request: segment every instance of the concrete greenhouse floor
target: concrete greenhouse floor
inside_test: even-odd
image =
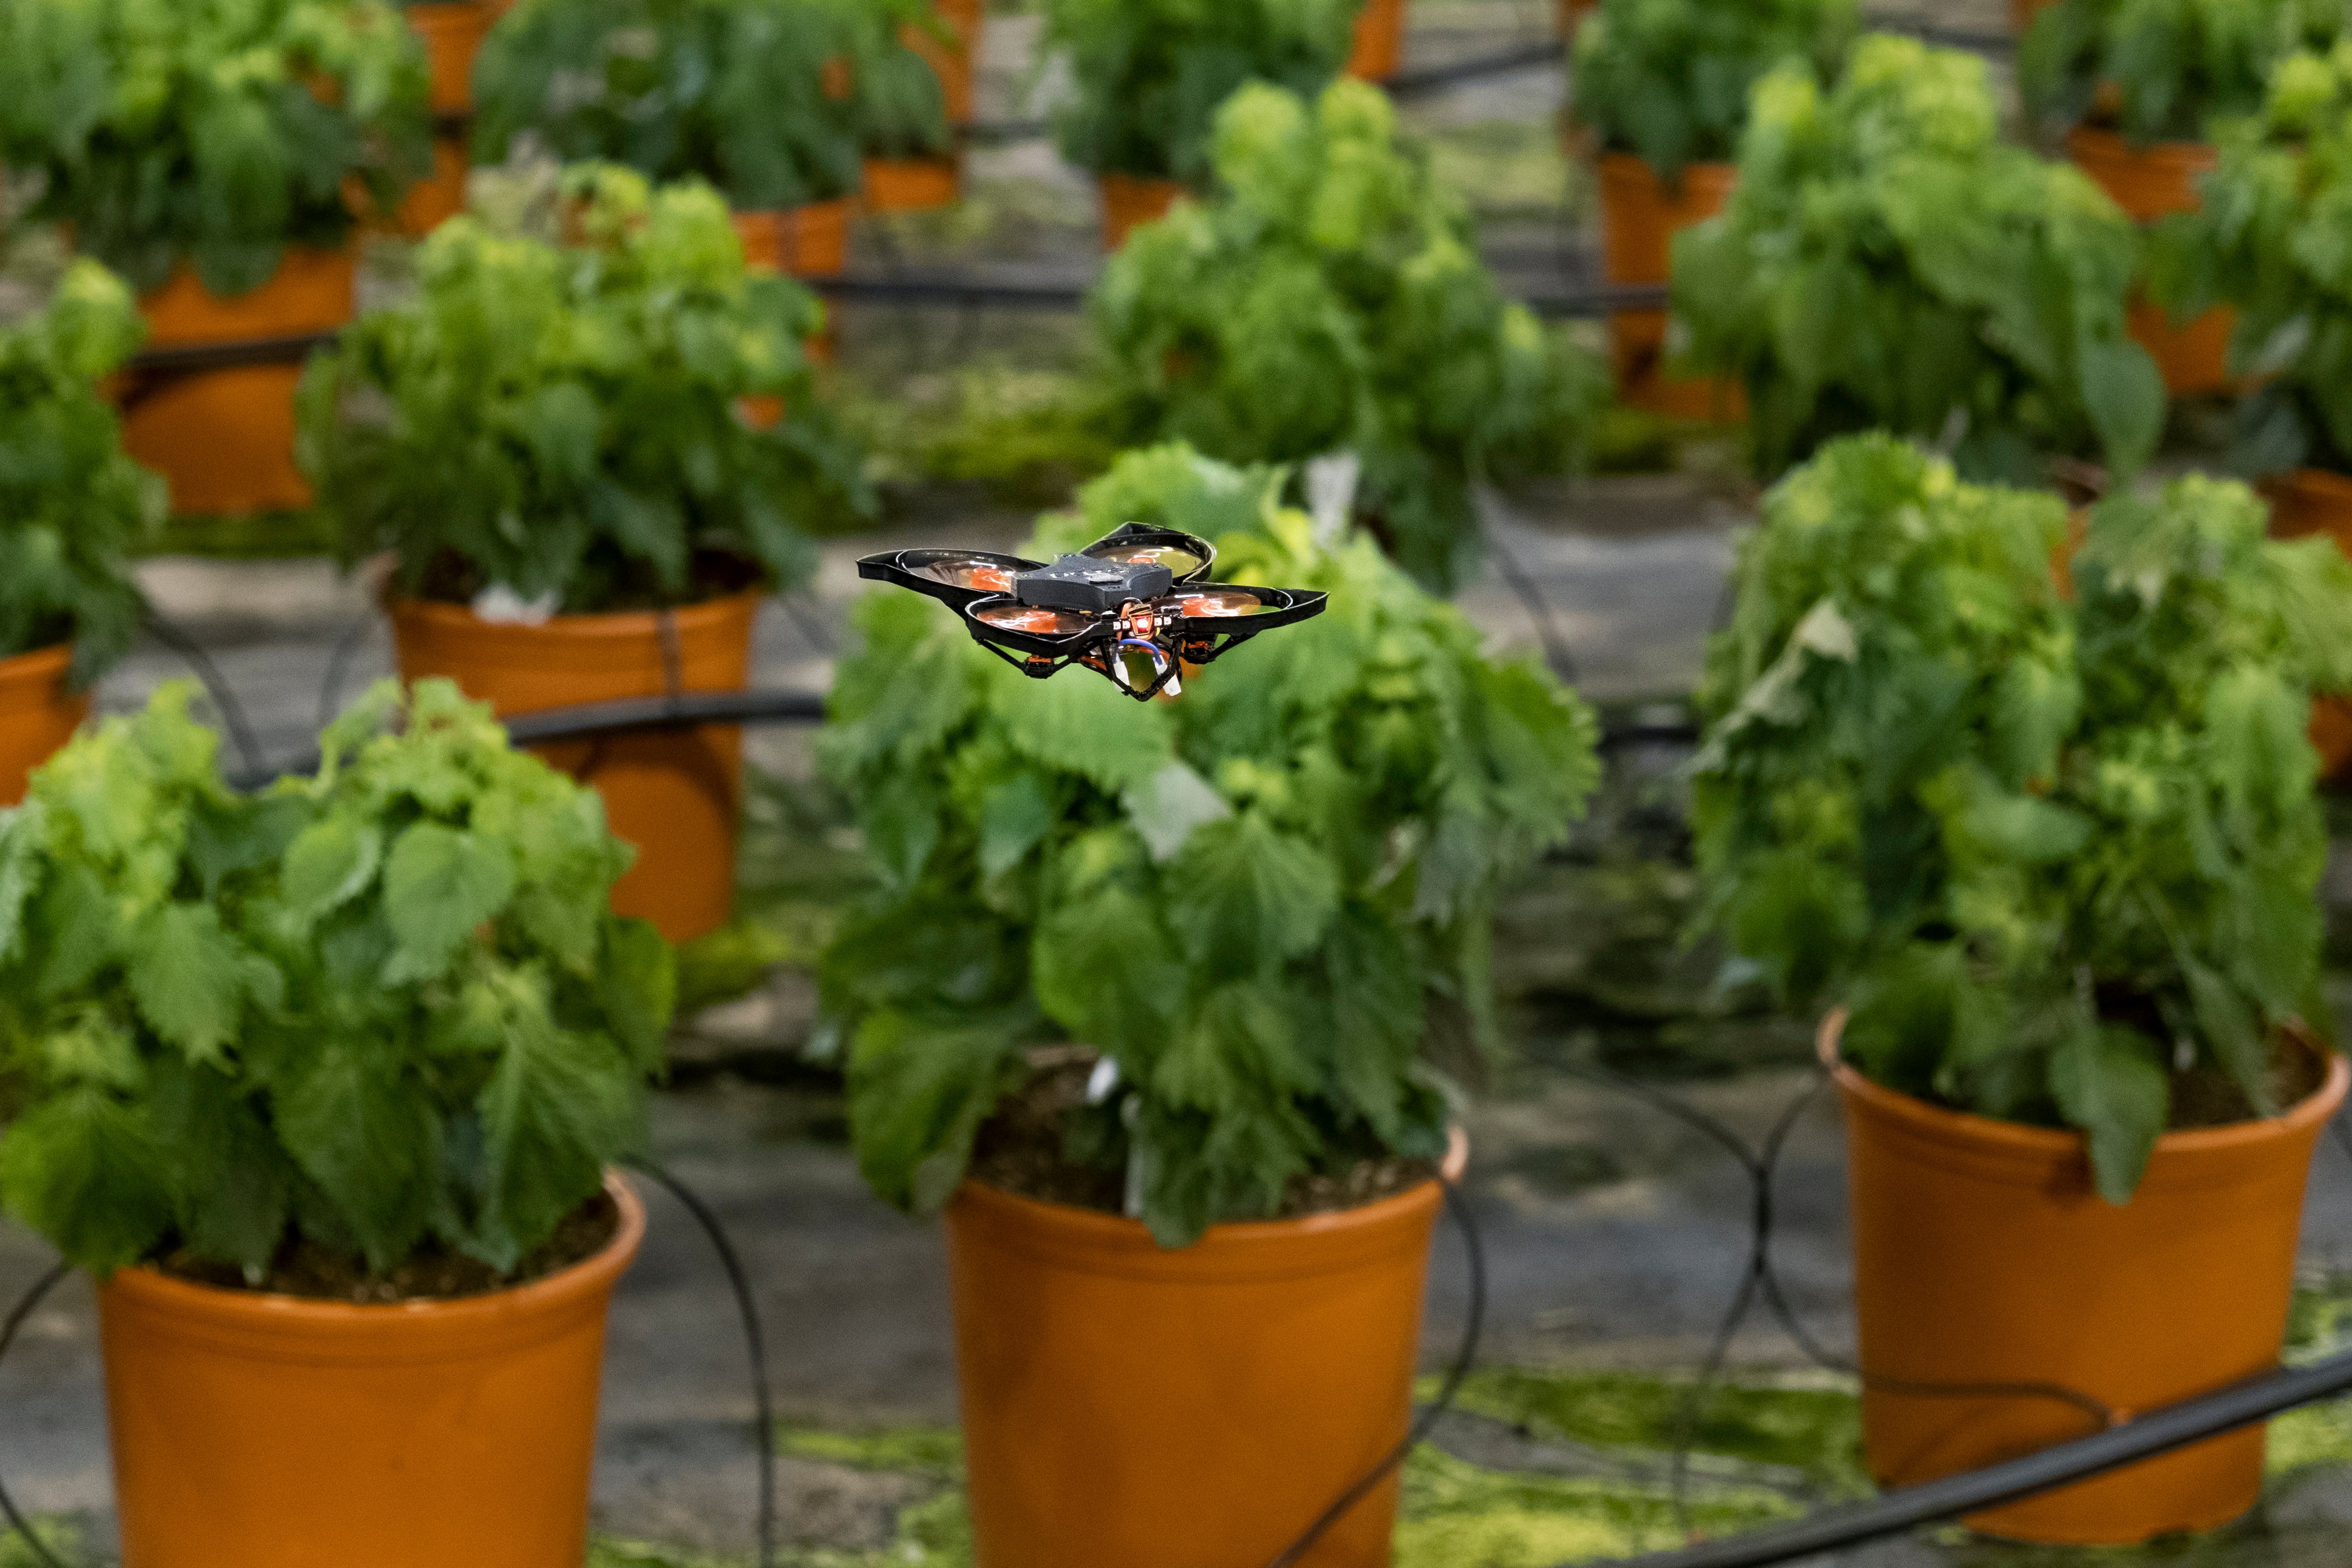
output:
[[[1751,1190],[1741,1172],[1699,1135],[1579,1076],[1597,1065],[1644,1080],[1757,1137],[1811,1081],[1802,1031],[1718,1006],[1701,962],[1673,946],[1689,881],[1677,855],[1670,751],[1622,752],[1595,822],[1513,894],[1497,942],[1516,1050],[1477,1096],[1468,1190],[1492,1257],[1493,1312],[1480,1376],[1408,1472],[1402,1568],[1532,1568],[1675,1543],[1663,1481],[1677,1400],[1743,1268]],[[656,1117],[657,1153],[723,1215],[756,1279],[784,1432],[783,1496],[793,1568],[968,1563],[958,1496],[953,1367],[940,1237],[870,1197],[853,1167],[837,1085],[800,1058],[814,1013],[805,973],[789,962],[746,994],[685,1020]],[[744,1368],[730,1299],[704,1242],[667,1197],[652,1195],[653,1234],[615,1301],[595,1492],[596,1568],[739,1568],[750,1560],[755,1490]],[[1738,527],[1751,513],[1732,439],[1677,431],[1655,441],[1646,470],[1490,500],[1490,528],[1538,588],[1588,696],[1633,711],[1690,689]],[[1051,395],[1076,359],[1076,331],[1065,318],[862,308],[843,314],[842,375],[895,477],[880,531],[827,544],[820,581],[761,620],[757,682],[821,691],[856,593],[856,556],[920,542],[1010,545],[1036,509],[1003,500],[1004,485],[918,474],[971,402]],[[298,762],[331,700],[387,671],[389,651],[364,590],[320,558],[156,557],[142,574],[163,615],[207,650],[247,712],[267,764]],[[1490,255],[1513,288],[1564,289],[1590,277],[1589,190],[1559,150],[1562,72],[1543,65],[1413,99],[1405,116],[1477,208]],[[1852,1497],[1860,1487],[1852,1393],[1759,1319],[1730,1347],[1732,1393],[1711,1407],[1694,1488],[1699,1522],[1719,1530]],[[2274,1429],[2273,1489],[2257,1516],[2218,1536],[2124,1552],[2036,1552],[1935,1531],[1837,1558],[1857,1568],[2342,1568],[2352,1563],[2352,1405],[2298,1414]],[[29,1510],[72,1529],[81,1559],[105,1559],[113,1538],[94,1309],[79,1279],[32,1318],[0,1376],[0,1476]],[[1083,180],[1034,140],[975,153],[964,209],[860,233],[860,268],[980,265],[1082,279],[1091,268],[1092,198]],[[778,730],[753,741],[764,774],[744,859],[745,902],[802,956],[853,871],[810,776],[806,733]],[[1852,1345],[1841,1131],[1825,1096],[1798,1121],[1779,1179],[1779,1261],[1796,1309],[1833,1350]],[[2321,1150],[2305,1224],[2304,1350],[2324,1350],[2352,1320],[2352,1156]],[[1436,66],[1546,36],[1550,0],[1415,0],[1409,64]],[[1055,82],[1032,71],[1035,18],[994,17],[983,58],[986,118],[1015,121],[1051,100]],[[1424,1357],[1433,1370],[1452,1352],[1467,1298],[1458,1241],[1440,1236]],[[1498,648],[1536,644],[1531,614],[1493,565],[1459,600]],[[1928,29],[1997,32],[2001,0],[1885,0],[1872,10]],[[187,664],[151,641],[104,685],[102,706],[121,711]],[[0,1225],[0,1299],[47,1267],[37,1240]],[[2339,927],[2352,921],[2352,855],[2341,854],[2328,889]],[[400,287],[394,256],[370,287]],[[1,1542],[0,1568],[30,1560]]]

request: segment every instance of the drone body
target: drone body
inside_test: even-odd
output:
[[[973,639],[1034,678],[1045,679],[1075,663],[1095,669],[1138,700],[1181,694],[1182,665],[1205,665],[1258,633],[1300,623],[1322,612],[1328,596],[1321,593],[1213,584],[1207,580],[1214,548],[1195,535],[1129,523],[1082,551],[1047,564],[1008,555],[935,548],[907,550],[861,560],[859,576],[894,584],[935,597],[961,614]]]

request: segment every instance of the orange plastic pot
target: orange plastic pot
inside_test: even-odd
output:
[[[2283,540],[2323,533],[2348,554],[2352,554],[2352,478],[2323,470],[2306,468],[2294,470],[2262,482],[2260,489],[2272,507],[2271,534]],[[2310,737],[2322,760],[2322,777],[2332,783],[2340,783],[2352,773],[2352,702],[2337,696],[2315,699]]]
[[[902,42],[931,65],[940,82],[949,123],[960,125],[971,122],[975,116],[975,70],[984,23],[984,0],[933,0],[933,12],[950,28],[954,41],[943,42],[923,28],[909,26],[902,30]]]
[[[789,208],[736,212],[732,218],[749,266],[797,278],[834,277],[845,270],[853,199],[845,197]]]
[[[466,208],[471,160],[467,143],[459,137],[436,137],[434,142],[434,173],[410,188],[396,216],[396,227],[403,234],[419,238]]]
[[[123,1568],[417,1568],[424,1564],[577,1568],[583,1556],[608,1300],[645,1234],[643,1206],[616,1178],[607,1182],[621,1212],[621,1230],[602,1254],[543,1279],[482,1298],[382,1305],[336,1303],[192,1285],[144,1268],[118,1271],[98,1292]]]
[[[29,773],[66,743],[89,713],[89,695],[71,691],[66,684],[73,653],[70,645],[62,645],[0,660],[0,808],[15,805],[24,799]]]
[[[167,478],[174,510],[201,515],[235,515],[309,506],[312,493],[293,463],[294,395],[299,365],[262,365],[202,372],[144,387],[124,411],[123,440],[131,456]],[[259,289],[231,299],[215,297],[186,267],[141,301],[152,348],[165,348],[303,335],[335,330],[351,319],[354,306],[356,262],[350,251],[289,250],[277,273]]]
[[[638,847],[638,860],[614,889],[613,906],[621,914],[650,920],[675,943],[690,941],[723,926],[731,916],[741,771],[740,728],[713,725],[688,730],[645,731],[534,749],[552,764],[597,787],[614,835]],[[665,694],[670,683],[660,616],[651,613],[558,617],[538,626],[487,622],[459,605],[401,599],[389,605],[402,679],[447,678],[504,716]],[[744,594],[673,611],[677,689],[691,692],[740,691],[749,680],[751,634],[761,595]]]
[[[443,3],[408,5],[405,13],[408,24],[425,43],[431,74],[430,107],[436,114],[459,114],[473,109],[472,77],[475,58],[498,13],[484,0],[446,0]]]
[[[868,211],[881,214],[930,211],[953,205],[961,196],[961,163],[955,157],[899,159],[868,158],[863,163],[864,202]]]
[[[1134,1220],[1023,1198],[968,1183],[948,1206],[946,1224],[977,1568],[1182,1568],[1269,1560],[1398,1444],[1407,1431],[1432,1233],[1444,1196],[1435,1182],[1352,1211],[1289,1221],[1214,1226],[1194,1247],[1163,1251]],[[1380,1568],[1389,1563],[1398,1484],[1393,1476],[1346,1514],[1302,1562],[1310,1568]],[[1458,1134],[1447,1167],[1458,1176],[1467,1152]]]
[[[1102,203],[1103,243],[1107,253],[1121,250],[1135,227],[1161,219],[1185,193],[1182,185],[1176,181],[1105,173],[1097,176]]]
[[[2331,1056],[2324,1089],[2279,1119],[2164,1135],[2129,1205],[2108,1205],[2095,1192],[2081,1135],[1951,1112],[1874,1084],[1839,1060],[1840,1013],[1826,1020],[1818,1043],[1844,1103],[1862,1363],[1875,1379],[1922,1384],[2039,1384],[2083,1392],[2126,1415],[2204,1394],[2277,1364],[2290,1301],[2306,1180],[2315,1143],[2352,1085],[2345,1059]],[[1997,1536],[2052,1543],[2114,1545],[2221,1526],[2253,1507],[2263,1485],[2263,1431],[2253,1427],[1969,1519],[1971,1527]],[[1864,1387],[1866,1458],[1881,1483],[1902,1487],[2007,1459],[2087,1434],[2096,1424],[2080,1408],[2045,1396],[1935,1396]]]
[[[1355,20],[1351,51],[1344,74],[1369,81],[1384,81],[1394,76],[1402,64],[1406,0],[1366,0]]]
[[[2195,212],[2202,205],[2199,182],[2218,164],[2216,149],[2203,143],[2163,142],[2137,149],[2116,132],[2079,126],[2067,136],[2070,156],[2136,223],[2151,224],[2168,215]],[[2177,328],[2163,309],[2137,300],[2130,310],[2129,332],[2156,360],[2170,392],[2177,394],[2228,390],[2233,384],[2226,368],[2229,342],[2235,324],[2235,311],[2221,306]]]
[[[1729,198],[1738,178],[1735,164],[1696,163],[1685,166],[1679,190],[1670,190],[1645,161],[1626,153],[1605,153],[1598,160],[1603,226],[1603,275],[1608,283],[1622,285],[1661,285],[1670,281],[1672,237],[1682,229],[1717,216]],[[1735,384],[1713,379],[1670,379],[1664,373],[1668,328],[1668,313],[1660,310],[1613,312],[1610,320],[1612,352],[1622,397],[1632,405],[1677,418],[1734,420],[1746,417],[1744,393]]]

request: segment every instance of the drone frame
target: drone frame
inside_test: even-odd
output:
[[[1046,679],[1076,663],[1095,671],[1139,701],[1180,687],[1183,665],[1204,666],[1263,632],[1301,623],[1321,613],[1328,601],[1326,593],[1208,582],[1216,551],[1205,539],[1178,531],[1129,523],[1075,553],[1109,562],[1157,550],[1192,558],[1166,592],[1151,599],[1129,601],[1115,611],[1044,610],[1085,622],[1074,631],[1034,631],[992,622],[982,616],[991,610],[1034,610],[1018,596],[1016,580],[1023,574],[1045,572],[1047,563],[992,552],[937,548],[910,549],[866,558],[858,563],[859,576],[912,589],[956,609],[975,642],[1033,679]],[[1246,616],[1186,616],[1181,604],[1210,590],[1255,598],[1265,608]],[[1129,650],[1140,650],[1152,659],[1156,673],[1150,682],[1137,685],[1125,671]]]

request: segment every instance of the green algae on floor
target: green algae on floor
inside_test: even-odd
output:
[[[1660,1484],[1514,1474],[1483,1469],[1424,1443],[1406,1465],[1395,1547],[1395,1568],[1551,1568],[1555,1564],[1619,1557],[1676,1546],[1685,1541],[1667,1487]],[[1766,1488],[1701,1485],[1692,1488],[1688,1521],[1690,1531],[1709,1537],[1736,1533],[1797,1518],[1802,1506]]]

